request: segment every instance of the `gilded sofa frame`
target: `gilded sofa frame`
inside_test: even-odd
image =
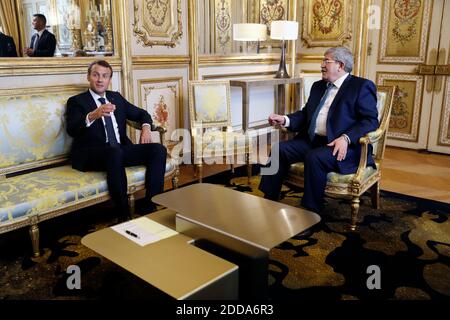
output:
[[[39,240],[39,230],[38,223],[75,211],[110,200],[109,192],[104,192],[73,203],[59,208],[55,210],[48,210],[41,213],[25,216],[18,218],[13,221],[0,224],[0,234],[6,233],[24,227],[29,227],[29,232],[32,244],[33,254],[36,258],[40,255]],[[14,176],[37,170],[69,163],[67,155],[16,165],[0,168],[0,181],[7,179],[11,176]],[[43,90],[50,88],[42,88],[30,88],[18,90],[0,90],[0,96],[5,96],[12,97],[20,95],[30,95],[42,93]],[[127,191],[128,195],[128,201],[132,215],[135,210],[135,194],[145,189],[144,181],[129,186]],[[52,86],[51,90],[62,91],[75,94],[80,93],[88,88],[83,85],[71,85],[67,86]],[[178,183],[179,169],[177,164],[173,170],[165,175],[165,179],[171,179],[173,188],[178,188]],[[160,138],[161,144],[165,143],[164,137],[166,129],[152,125],[152,131],[158,131]],[[136,123],[129,121],[126,123],[134,129],[140,129],[140,126]]]

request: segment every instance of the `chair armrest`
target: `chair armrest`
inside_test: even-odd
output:
[[[167,131],[165,128],[151,124],[151,131],[157,131],[159,132],[161,144],[165,145],[165,134]],[[133,121],[127,120],[127,124],[133,128],[139,130],[143,129],[142,128],[141,124],[138,123]]]
[[[359,187],[363,177],[365,169],[366,169],[367,165],[368,146],[371,142],[371,140],[369,136],[370,133],[369,133],[359,139],[359,143],[361,144],[361,152],[359,164],[357,170],[357,171],[351,182],[352,186]]]
[[[376,142],[380,139],[381,139],[384,133],[384,130],[380,129],[378,129],[374,131],[368,133],[365,137],[368,137],[371,144],[372,144]]]

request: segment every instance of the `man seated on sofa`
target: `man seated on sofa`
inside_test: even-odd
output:
[[[89,90],[68,99],[66,117],[68,134],[74,138],[71,153],[72,167],[82,171],[106,171],[109,191],[118,212],[119,220],[124,221],[130,219],[130,211],[127,199],[127,180],[125,166],[145,165],[147,169],[145,179],[147,210],[151,212],[156,210],[156,206],[150,201],[153,196],[163,192],[166,157],[166,148],[160,143],[151,143],[151,128],[152,120],[148,112],[131,104],[118,93],[107,90],[113,74],[112,68],[107,61],[99,60],[90,64],[87,76],[90,86]],[[133,144],[126,135],[126,123],[127,119],[142,124],[140,144]]]
[[[259,188],[264,193],[266,198],[273,200],[278,200],[283,180],[287,173],[291,164],[298,162],[304,162],[304,194],[301,205],[307,209],[319,213],[323,207],[323,200],[327,179],[327,173],[332,171],[344,174],[350,174],[355,173],[359,163],[361,148],[358,139],[379,127],[378,119],[376,87],[372,81],[351,75],[354,60],[351,51],[344,47],[329,48],[325,53],[321,64],[322,80],[314,83],[307,103],[303,109],[287,116],[274,114],[269,116],[269,123],[273,125],[277,124],[287,127],[290,131],[299,132],[292,140],[279,142],[279,170],[275,175],[263,175]],[[369,156],[368,165],[374,166],[373,158]]]

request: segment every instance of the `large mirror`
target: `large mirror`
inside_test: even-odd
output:
[[[282,20],[288,20],[289,14],[289,0],[197,0],[197,7],[199,43],[199,55],[233,55],[257,53],[267,53],[280,52],[280,41],[274,41],[269,38],[271,21]],[[252,23],[263,24],[267,26],[267,40],[263,41],[235,41],[233,38],[233,24]]]
[[[114,55],[112,12],[111,0],[0,0],[0,27],[3,33],[12,37],[19,57],[36,56],[42,57],[107,56]],[[39,33],[39,38],[35,35]]]

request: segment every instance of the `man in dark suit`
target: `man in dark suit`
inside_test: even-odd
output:
[[[152,196],[163,192],[166,157],[166,150],[164,146],[158,143],[151,143],[151,128],[152,120],[148,112],[131,104],[117,92],[107,91],[113,73],[110,64],[103,60],[93,62],[89,67],[87,78],[90,84],[90,90],[68,99],[66,112],[67,128],[68,134],[74,138],[71,153],[72,167],[82,171],[106,171],[109,191],[118,211],[119,219],[124,220],[130,219],[130,212],[127,199],[127,179],[125,171],[126,166],[145,165],[147,169],[145,178],[147,210],[153,211],[157,208],[151,201]],[[126,119],[142,124],[142,128],[140,140],[140,144],[134,145],[126,135]]]
[[[27,56],[32,57],[53,57],[55,52],[56,46],[56,39],[54,35],[45,29],[47,20],[45,16],[41,14],[34,14],[32,23],[34,28],[37,32],[32,36],[29,48],[25,48],[24,52]]]
[[[292,140],[279,142],[279,159],[272,159],[272,166],[274,161],[279,160],[279,168],[276,174],[262,176],[259,188],[268,199],[278,200],[282,182],[288,171],[290,165],[297,162],[304,162],[304,195],[300,204],[305,208],[318,213],[323,209],[323,200],[327,179],[327,172],[337,172],[343,174],[355,173],[359,163],[360,151],[359,139],[367,133],[378,128],[378,114],[376,106],[376,87],[372,81],[351,75],[353,64],[353,55],[347,48],[343,47],[329,48],[325,53],[321,64],[322,80],[315,82],[312,87],[308,101],[303,109],[287,116],[273,114],[269,116],[269,124],[286,126],[290,131],[299,132]],[[368,165],[374,166],[373,158],[369,156]]]
[[[17,53],[15,44],[13,38],[4,34],[0,31],[0,57],[17,57]]]

